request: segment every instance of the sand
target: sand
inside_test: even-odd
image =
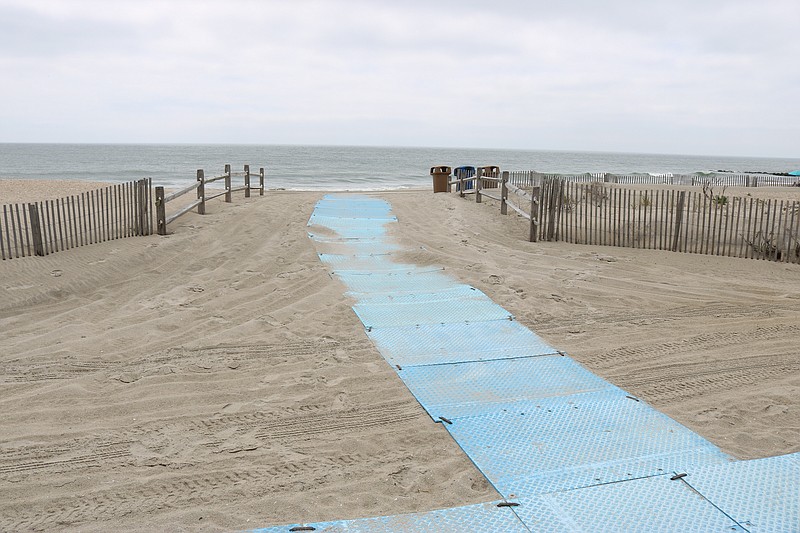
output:
[[[113,241],[46,256],[0,262],[0,531],[237,530],[281,524],[414,512],[492,500],[499,497],[440,425],[432,422],[368,340],[339,282],[329,276],[306,233],[306,222],[322,192],[269,191],[265,197],[209,202],[206,216],[187,214],[170,227],[174,234]],[[391,235],[411,250],[401,259],[444,266],[449,275],[479,288],[549,342],[596,372],[688,426],[740,459],[800,451],[800,265],[651,251],[526,242],[526,222],[515,215],[503,217],[493,200],[479,205],[452,195],[415,191],[374,194],[390,201],[399,220]]]

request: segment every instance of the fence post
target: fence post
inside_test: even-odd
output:
[[[225,196],[225,203],[232,203],[231,182],[231,168],[230,164],[225,164],[224,170],[225,176],[225,187],[226,191]]]
[[[148,179],[143,179],[138,181],[137,185],[138,195],[139,229],[139,236],[148,235],[148,211],[149,213],[148,204]]]
[[[679,247],[681,226],[682,226],[685,197],[686,191],[681,191],[678,196],[677,210],[676,217],[676,223],[672,249],[672,251],[677,252]]]
[[[546,186],[548,203],[547,208],[547,214],[548,218],[545,238],[548,242],[552,241],[555,233],[556,211],[556,207],[557,203],[556,194],[558,179],[553,179],[548,181]]]
[[[245,177],[244,175],[245,189],[245,198],[249,198],[250,196],[250,170],[249,165],[244,165],[244,171]]]
[[[155,190],[155,201],[156,211],[157,233],[159,235],[167,235],[166,222],[166,214],[164,198],[164,186],[157,186]]]
[[[133,230],[135,236],[142,236],[142,231],[141,194],[141,185],[140,180],[136,180],[133,184],[133,205],[132,207],[134,212],[133,217]]]
[[[205,181],[204,176],[204,171],[201,169],[197,169],[197,179],[198,183],[197,190],[197,199],[202,201],[197,205],[198,214],[205,215],[205,202],[204,185]]]
[[[541,188],[539,187],[533,187],[531,194],[530,222],[529,235],[529,242],[538,242],[539,226],[539,205],[540,197],[539,199]]]
[[[459,182],[459,196],[463,198],[465,196],[464,189],[464,173],[465,172],[461,171],[458,176]]]
[[[509,177],[509,171],[502,171],[501,188],[501,196],[500,211],[502,215],[507,215],[507,207],[508,189],[507,184]]]
[[[147,204],[148,208],[148,235],[153,235],[153,194],[152,177],[149,177],[147,186],[148,198]]]
[[[481,203],[482,201],[481,193],[483,180],[481,178],[483,175],[483,169],[481,168],[476,169],[475,180],[476,199],[476,203]]]
[[[44,249],[38,207],[36,204],[28,204],[31,231],[33,239],[34,254],[38,256],[45,256]]]
[[[263,196],[264,194],[265,171],[263,167],[261,167],[259,172],[260,196]]]

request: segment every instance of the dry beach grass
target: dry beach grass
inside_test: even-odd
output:
[[[174,223],[174,234],[114,241],[38,258],[0,262],[0,530],[139,531],[235,530],[279,524],[412,512],[492,500],[498,496],[441,427],[431,421],[368,340],[339,283],[328,275],[306,233],[306,222],[321,193],[270,191],[265,197],[210,203],[206,217],[190,214]],[[391,234],[408,249],[402,259],[443,266],[451,276],[480,288],[527,326],[595,372],[645,400],[741,459],[799,451],[800,409],[800,268],[795,265],[640,250],[526,242],[526,222],[515,216],[501,217],[493,201],[478,205],[452,195],[410,192],[371,193],[389,200],[399,220]],[[6,183],[0,202],[45,199],[18,191],[13,201]]]

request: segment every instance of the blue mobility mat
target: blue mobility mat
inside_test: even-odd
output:
[[[327,228],[331,231],[335,231],[335,235],[326,236],[314,234],[313,238],[322,242],[335,240],[358,239],[376,239],[384,236],[387,231],[383,225],[355,225],[351,227],[345,227]]]
[[[371,235],[351,236],[343,236],[334,232],[330,235],[324,233],[309,231],[308,235],[311,240],[321,243],[344,244],[354,243],[367,245],[368,244],[379,246],[383,245],[386,241],[382,237],[383,232],[379,232],[375,231],[371,228],[368,229],[373,233]]]
[[[474,287],[465,284],[447,283],[440,287],[414,291],[413,293],[400,291],[393,293],[386,292],[377,294],[359,294],[357,298],[359,304],[365,305],[424,304],[433,300],[441,302],[447,301],[470,300],[481,301],[493,303],[484,293]]]
[[[444,425],[461,447],[504,497],[529,497],[539,494],[668,473],[676,469],[727,463],[729,457],[695,433],[645,404],[632,399],[618,388],[604,391],[518,402],[498,413],[457,419]]]
[[[383,293],[406,293],[413,294],[419,292],[430,292],[456,286],[456,282],[444,274],[442,267],[418,267],[407,272],[378,273],[334,272],[349,289],[350,295],[357,297],[363,295],[371,295]]]
[[[524,526],[510,507],[498,507],[502,502],[486,503],[420,513],[311,524],[305,527],[312,527],[315,533],[393,533],[402,532],[419,533],[442,532],[506,533],[529,533],[529,529]],[[304,527],[296,525],[291,525],[252,530],[252,533],[288,533],[293,528]]]
[[[570,358],[557,355],[428,366],[404,367],[398,373],[420,403],[434,420],[444,417],[449,420],[495,413],[511,408],[515,402],[615,389],[613,385],[586,370]]]
[[[367,329],[384,327],[409,326],[423,324],[469,322],[477,322],[495,320],[513,320],[513,315],[495,303],[480,296],[455,299],[441,299],[434,293],[426,295],[418,294],[415,303],[396,303],[382,304],[358,303],[352,308]]]
[[[318,205],[313,212],[312,218],[317,217],[337,217],[343,219],[383,220],[393,218],[389,209],[383,208],[349,207],[341,205],[331,204]]]
[[[392,243],[388,243],[383,239],[369,239],[367,240],[350,240],[330,242],[326,242],[316,241],[318,245],[324,252],[337,255],[375,255],[388,254],[403,250],[400,246]]]
[[[679,479],[669,474],[548,494],[533,498],[521,498],[515,512],[531,531],[550,533],[582,533],[600,531],[634,533],[677,532],[727,533],[746,530]]]
[[[347,255],[320,253],[319,257],[322,262],[330,266],[336,272],[360,272],[364,273],[375,272],[400,271],[408,271],[416,269],[416,265],[399,263],[392,260],[392,254]]]
[[[382,227],[388,223],[397,221],[396,217],[378,218],[345,218],[333,216],[322,216],[315,214],[309,219],[307,226],[320,225],[338,231],[346,231],[368,227]]]
[[[554,354],[557,350],[547,344],[527,328],[515,321],[500,320],[496,321],[469,323],[417,325],[404,327],[374,329],[367,334],[384,357],[394,366],[399,365],[403,368],[410,366],[445,364],[449,363],[514,358]]]
[[[723,511],[737,521],[749,531],[755,533],[768,533],[796,532],[800,531],[800,453],[787,455],[687,470],[687,475],[682,479]]]

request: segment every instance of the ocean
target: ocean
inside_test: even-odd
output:
[[[0,178],[89,180],[115,183],[150,177],[154,184],[172,188],[183,186],[195,180],[196,170],[202,168],[208,177],[222,175],[225,163],[229,163],[234,171],[241,171],[244,164],[249,164],[253,173],[265,167],[267,187],[300,190],[383,190],[431,187],[430,167],[441,165],[454,167],[463,165],[480,166],[495,165],[504,170],[533,170],[550,173],[614,172],[687,173],[722,170],[742,172],[785,172],[800,169],[800,159],[588,152],[480,149],[340,146],[139,144],[0,144]]]

